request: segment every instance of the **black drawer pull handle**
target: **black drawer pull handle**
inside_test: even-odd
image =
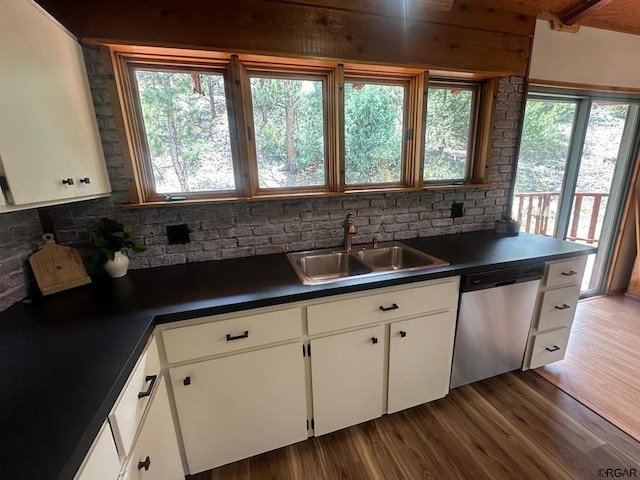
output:
[[[567,304],[563,304],[561,305],[557,305],[553,308],[560,310],[563,310],[571,308],[571,306]]]
[[[572,276],[577,275],[578,272],[571,270],[568,272],[562,272],[561,275],[566,276]]]
[[[378,342],[378,338],[376,337],[371,337],[371,340],[372,344],[377,344]]]
[[[83,177],[85,178],[80,178],[80,183],[90,184],[91,182],[90,183],[90,178],[88,177]]]
[[[379,307],[380,311],[384,311],[383,312],[397,309],[400,307],[395,303],[393,303],[391,307],[385,307],[381,306]]]
[[[183,379],[183,385],[185,386],[189,386],[191,384],[191,380],[190,376],[188,376]]]
[[[399,334],[401,338],[405,338],[407,334],[406,331],[400,331]]]
[[[550,352],[554,352],[560,350],[560,347],[556,345],[554,345],[552,348],[546,347],[545,351],[546,350]]]
[[[148,471],[150,466],[150,458],[148,455],[144,461],[145,462],[139,461],[137,466],[138,470],[141,470],[143,467],[145,471]]]
[[[62,179],[62,184],[72,186],[70,185],[74,185],[74,180],[72,178]]]
[[[153,389],[157,380],[157,375],[147,375],[145,378],[145,382],[150,382],[148,387],[146,391],[140,392],[138,394],[138,399],[140,399],[151,395]]]
[[[249,331],[244,331],[244,333],[240,335],[234,336],[233,336],[230,334],[226,334],[226,341],[230,341],[237,340],[241,339],[248,338],[249,334]]]

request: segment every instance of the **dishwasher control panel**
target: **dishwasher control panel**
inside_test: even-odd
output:
[[[544,276],[545,268],[545,264],[536,264],[523,267],[510,268],[468,275],[465,276],[462,285],[462,291],[465,292],[503,286],[518,283],[540,279]]]

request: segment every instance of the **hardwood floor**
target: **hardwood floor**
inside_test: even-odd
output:
[[[620,296],[600,297],[582,301],[578,304],[565,360],[535,370],[542,376],[635,438],[640,441],[640,302]]]
[[[251,480],[274,479],[290,480],[343,479],[363,480],[426,479],[523,479],[599,479],[599,468],[635,469],[640,476],[640,444],[611,424],[530,370],[507,374],[453,390],[443,399],[346,429],[189,477],[193,480]]]

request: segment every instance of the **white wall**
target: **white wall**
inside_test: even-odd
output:
[[[569,33],[553,31],[549,21],[538,20],[536,24],[529,78],[533,80],[542,80],[569,83],[628,88],[640,88],[640,36],[586,27],[581,27],[578,33]]]

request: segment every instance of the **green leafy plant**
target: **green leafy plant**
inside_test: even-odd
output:
[[[144,251],[148,248],[138,241],[134,236],[132,232],[131,226],[123,224],[108,218],[101,218],[95,228],[89,233],[89,238],[102,262],[104,263],[109,260],[113,260],[116,252],[127,249],[130,249],[136,253]]]
[[[496,233],[509,235],[510,236],[514,236],[519,234],[520,228],[521,225],[519,221],[505,213],[503,213],[499,219],[495,223],[495,229]]]

